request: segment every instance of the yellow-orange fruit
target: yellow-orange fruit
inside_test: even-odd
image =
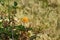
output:
[[[22,22],[27,23],[29,21],[28,17],[23,17],[22,20]]]

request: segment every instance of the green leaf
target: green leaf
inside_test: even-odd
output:
[[[17,30],[25,31],[26,30],[25,26],[21,25],[17,26],[16,27]]]
[[[28,29],[29,30],[33,30],[30,26]]]
[[[17,2],[14,2],[14,6],[17,6]]]

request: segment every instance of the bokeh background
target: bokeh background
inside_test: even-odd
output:
[[[9,4],[8,3],[9,3],[10,6],[14,6],[13,5],[14,1],[16,1],[18,3],[16,11],[17,11],[16,14],[16,18],[20,19],[19,20],[24,17],[28,17],[29,19],[29,23],[27,24],[31,24],[31,26],[34,30],[35,31],[39,30],[39,31],[42,31],[40,32],[45,34],[38,34],[38,36],[42,37],[40,38],[37,37],[36,40],[60,40],[60,0],[10,0],[9,1],[9,2],[7,1],[9,0],[3,0],[2,1],[1,3],[3,4],[4,1],[4,5],[5,4],[3,7],[0,3],[0,12],[1,10],[0,15],[2,11],[5,13],[7,13],[8,16],[8,12],[7,8],[8,10],[7,6],[4,6]],[[11,7],[10,8],[11,11]],[[20,20],[19,22],[21,22]],[[42,29],[40,30],[38,29]],[[17,21],[18,21],[18,20],[17,19]]]

